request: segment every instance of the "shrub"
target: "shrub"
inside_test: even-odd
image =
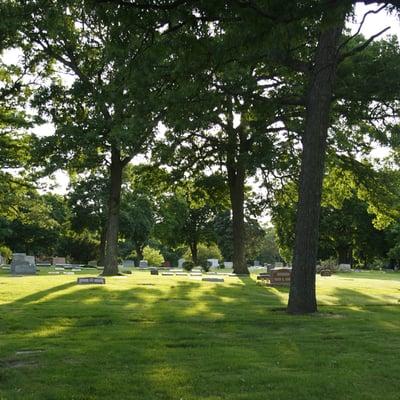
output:
[[[4,245],[0,245],[0,254],[4,257],[5,261],[10,260],[12,256],[12,250],[6,246]]]
[[[212,263],[208,261],[204,261],[206,262],[203,262],[202,267],[203,271],[208,272],[209,272],[212,266]]]
[[[183,266],[183,268],[187,271],[191,271],[194,267],[194,263],[191,261],[185,261],[182,266]]]
[[[337,272],[338,268],[337,262],[335,258],[329,258],[329,259],[321,261],[320,264],[321,265],[317,265],[316,272],[319,273],[323,270],[328,270],[332,272]]]
[[[213,243],[214,244],[207,245],[200,243],[198,246],[198,252],[197,257],[198,261],[198,265],[203,266],[204,266],[208,258],[209,259],[222,259],[222,256],[220,251],[217,245]],[[189,250],[182,256],[186,259],[191,259],[191,254]]]
[[[157,250],[148,246],[146,246],[143,251],[143,256],[150,266],[159,266],[163,263],[164,259],[159,250]]]

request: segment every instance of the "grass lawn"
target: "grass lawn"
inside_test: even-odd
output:
[[[257,286],[254,275],[250,278],[225,277],[225,283],[210,283],[184,277],[151,276],[147,270],[123,277],[108,278],[105,286],[76,286],[76,276],[48,275],[13,278],[4,270],[0,274],[0,399],[44,400],[79,399],[178,399],[318,400],[371,399],[400,400],[400,274],[379,272],[351,273],[317,279],[320,314],[312,316],[288,316],[283,310],[287,297],[287,289]]]

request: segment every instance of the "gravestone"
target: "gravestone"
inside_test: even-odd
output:
[[[178,261],[178,268],[183,268],[183,265],[186,260],[184,258],[180,258]]]
[[[171,266],[171,262],[167,260],[163,262],[162,267],[166,268],[170,268]]]
[[[62,265],[66,264],[66,260],[65,257],[53,257],[52,261],[52,265]]]
[[[158,269],[156,268],[151,268],[150,271],[151,275],[159,275]]]
[[[224,279],[222,278],[204,277],[206,278],[202,278],[202,281],[213,282],[224,282]]]
[[[256,260],[254,260],[253,265],[255,267],[260,267],[261,265],[260,261]]]
[[[106,283],[105,278],[101,277],[82,277],[77,279],[77,284],[104,284]]]
[[[233,262],[229,261],[226,261],[223,263],[225,268],[233,268]]]
[[[331,276],[332,274],[330,270],[328,269],[323,269],[325,270],[321,270],[320,273],[321,276]]]
[[[289,269],[285,269],[281,268],[283,269],[275,269],[271,271],[270,276],[270,283],[271,285],[280,286],[285,286],[290,284],[291,270]]]
[[[139,268],[147,268],[148,266],[148,261],[146,260],[140,260],[139,264]]]
[[[123,260],[123,266],[124,268],[135,267],[135,261],[130,259],[126,259],[128,260]]]
[[[6,264],[5,263],[5,257],[4,259],[3,255],[0,254],[0,265]]]
[[[265,266],[267,270],[267,272],[271,272],[271,271],[273,268],[272,264],[265,264]]]
[[[351,272],[351,265],[349,264],[339,264],[338,269],[339,272]]]
[[[28,256],[24,253],[14,253],[12,257],[11,267],[10,270],[13,275],[36,275],[36,271],[35,256]]]
[[[282,262],[275,262],[274,265],[274,269],[276,269],[283,268],[284,266]]]
[[[212,268],[215,268],[219,266],[219,260],[217,259],[207,259],[207,260],[211,265]]]

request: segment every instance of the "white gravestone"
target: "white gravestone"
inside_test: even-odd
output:
[[[180,258],[178,261],[178,268],[183,268],[183,265],[186,260],[184,258]]]
[[[212,265],[210,266],[214,268],[219,266],[219,260],[217,259],[207,259],[207,261]]]
[[[233,262],[229,261],[225,261],[224,263],[224,267],[227,268],[233,268]]]
[[[124,268],[135,267],[135,261],[130,259],[126,259],[128,260],[123,260],[123,266]]]
[[[338,269],[339,272],[350,272],[351,270],[351,265],[349,264],[339,264]]]

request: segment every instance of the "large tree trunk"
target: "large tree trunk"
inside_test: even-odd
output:
[[[100,266],[104,266],[105,260],[105,255],[106,237],[106,225],[103,225],[101,229],[100,241],[99,252],[99,261],[98,265]]]
[[[243,168],[238,168],[228,167],[228,178],[232,211],[233,241],[233,271],[238,274],[249,274],[246,261],[245,252],[245,236],[244,213],[244,192],[245,172]]]
[[[120,151],[113,147],[111,156],[110,177],[111,180],[110,185],[110,196],[109,196],[107,228],[105,252],[105,259],[103,275],[118,275],[118,243],[119,221],[120,202],[121,194],[122,177],[123,163],[121,162]]]
[[[329,120],[329,116],[337,65],[337,55],[339,39],[341,34],[344,18],[344,12],[336,24],[332,25],[332,21],[327,21],[325,17],[321,23],[322,28],[315,56],[315,62],[308,91],[302,159],[299,186],[299,195],[296,224],[292,274],[288,306],[288,313],[312,313],[317,311],[317,306],[315,288],[315,279],[319,230],[320,206]]]
[[[136,249],[136,254],[138,261],[138,268],[140,264],[140,261],[144,259],[143,252],[143,248],[144,250],[143,246],[136,246],[135,251]]]
[[[190,248],[191,252],[192,260],[195,266],[198,264],[198,245],[197,241],[193,241],[195,242],[190,243]]]
[[[338,246],[336,250],[337,251],[338,259],[338,264],[352,264],[352,248],[349,244],[349,246],[341,245],[343,246]]]

